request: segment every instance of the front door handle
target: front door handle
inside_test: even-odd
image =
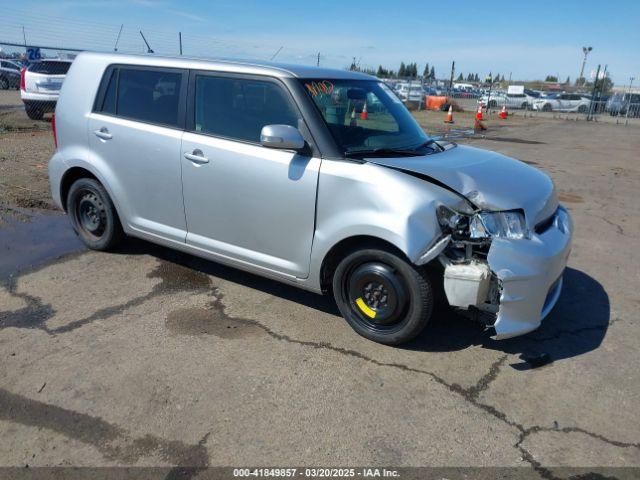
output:
[[[184,152],[184,156],[186,159],[198,164],[204,164],[209,162],[208,158],[204,156],[203,152],[199,149],[194,149],[192,153]]]
[[[94,131],[94,134],[98,137],[104,140],[108,140],[112,139],[112,133],[111,135],[106,127],[102,127],[101,129],[97,130]]]

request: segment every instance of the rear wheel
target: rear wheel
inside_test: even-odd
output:
[[[117,245],[124,235],[117,213],[109,196],[105,189],[97,180],[89,178],[81,178],[71,185],[67,198],[67,209],[73,228],[83,241],[90,249],[99,250],[108,250]]]
[[[26,113],[29,118],[33,120],[40,120],[42,119],[44,114],[43,109],[35,105],[27,104],[25,106]]]
[[[586,113],[587,111],[587,107],[584,105],[580,105],[578,108],[578,112],[581,113]]]
[[[433,297],[431,285],[425,272],[417,269],[403,259],[389,251],[373,248],[355,251],[344,258],[335,270],[333,278],[333,291],[336,302],[343,316],[354,330],[361,335],[376,342],[391,345],[396,345],[407,342],[417,336],[424,328],[430,319],[433,307]]]
[[[4,90],[9,89],[9,84],[8,80],[3,77],[0,77],[0,89]]]
[[[542,110],[546,112],[552,111],[552,109],[551,105],[547,103],[543,105]]]
[[[488,102],[488,106],[491,108],[495,108],[497,105],[497,101],[493,100],[491,100]]]

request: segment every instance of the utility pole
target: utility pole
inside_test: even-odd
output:
[[[179,32],[179,53],[182,57],[183,52],[182,43],[182,39],[181,32]]]
[[[584,69],[586,64],[587,56],[592,50],[594,48],[590,46],[588,47],[582,47],[583,52],[584,56],[581,69],[580,74],[578,78],[583,80]]]
[[[317,67],[319,67],[320,63],[320,52],[318,52],[317,57]]]
[[[117,36],[116,41],[114,47],[114,52],[117,52],[118,50],[117,46],[118,46],[120,36],[123,29],[123,24],[121,24],[118,35]]]
[[[26,36],[24,25],[22,27],[23,38],[24,42],[24,46],[27,47]]]
[[[597,69],[591,96],[591,101],[589,105],[589,109],[588,113],[587,120],[588,121],[592,119],[592,115],[594,99],[599,75],[601,66],[599,63]]]
[[[628,125],[628,121],[629,111],[631,108],[631,99],[632,83],[634,79],[634,77],[630,77],[630,81],[628,93],[628,101],[626,113],[625,118],[625,126]]]
[[[453,81],[455,70],[455,61],[452,61],[451,72],[450,76],[449,89],[449,97],[451,94]]]

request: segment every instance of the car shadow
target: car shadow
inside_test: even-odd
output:
[[[510,339],[500,340],[493,340],[481,325],[458,314],[447,307],[436,313],[429,326],[418,338],[404,347],[413,350],[437,352],[453,351],[479,345],[484,348],[520,356],[521,362],[512,364],[513,369],[526,370],[546,365],[552,362],[580,355],[598,348],[605,336],[611,322],[609,297],[604,288],[599,282],[582,271],[567,267],[564,274],[563,290],[556,305],[537,330],[528,334]]]
[[[493,340],[482,325],[457,313],[440,300],[436,305],[434,315],[428,326],[415,340],[399,347],[407,350],[430,352],[448,352],[461,350],[475,346],[520,356],[521,362],[512,364],[514,369],[523,370],[545,365],[551,362],[580,355],[598,348],[606,334],[610,321],[610,307],[609,298],[603,286],[595,279],[583,272],[572,268],[566,268],[564,276],[563,291],[555,307],[543,322],[540,328],[524,336],[503,340]],[[161,260],[183,266],[220,279],[248,287],[290,301],[295,302],[324,313],[341,316],[332,298],[320,295],[181,252],[136,239],[130,239],[115,253],[130,254],[149,254]]]

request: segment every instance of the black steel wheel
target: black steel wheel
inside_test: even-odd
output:
[[[121,239],[123,235],[121,225],[111,199],[102,185],[96,180],[89,178],[82,178],[73,183],[67,197],[67,211],[74,229],[83,241],[89,248],[97,250],[106,250],[115,246]]]
[[[432,311],[432,289],[425,272],[389,251],[374,248],[358,250],[348,255],[338,264],[333,276],[333,291],[336,302],[342,314],[349,324],[361,335],[376,342],[393,345],[404,343],[412,339],[420,333],[428,322]]]

